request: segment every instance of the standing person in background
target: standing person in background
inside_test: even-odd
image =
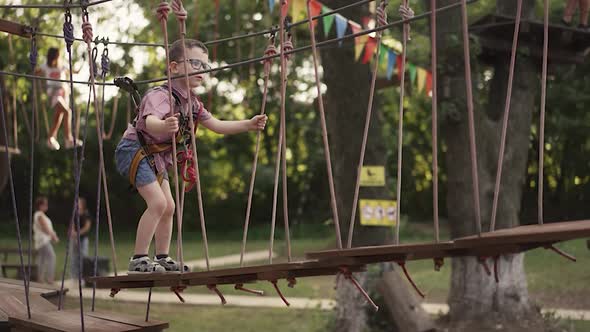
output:
[[[33,217],[34,221],[33,225],[34,241],[34,245],[37,252],[38,282],[44,283],[53,284],[54,280],[56,258],[52,243],[58,243],[59,239],[54,230],[51,220],[47,217],[46,213],[48,209],[48,199],[43,196],[38,196],[35,201],[35,212]]]
[[[71,278],[77,279],[79,271],[79,253],[83,259],[88,256],[89,239],[89,235],[92,225],[92,219],[88,210],[86,199],[80,196],[78,203],[78,211],[80,219],[80,248],[78,251],[77,240],[78,242],[76,227],[74,223],[69,231],[70,237],[69,245],[70,257],[72,257],[71,264]]]

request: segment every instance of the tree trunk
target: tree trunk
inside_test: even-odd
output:
[[[438,87],[443,115],[442,132],[447,150],[445,154],[448,179],[447,205],[452,237],[474,234],[476,229],[474,212],[468,130],[462,45],[452,41],[452,35],[461,37],[461,12],[457,10],[441,14],[439,19],[438,34],[437,39],[441,56],[439,69],[442,85]],[[461,258],[452,260],[451,288],[449,296],[451,322],[467,322],[496,324],[493,318],[518,324],[526,321],[522,317],[531,317],[532,312],[529,300],[523,262],[524,254],[502,256],[499,261],[499,284],[487,275],[476,258]],[[495,229],[517,226],[527,161],[532,112],[535,107],[537,92],[539,88],[538,68],[531,58],[517,57],[501,185]],[[483,232],[489,229],[505,98],[509,72],[510,54],[504,54],[498,57],[494,65],[487,106],[483,112],[477,101],[477,83],[474,83],[475,118],[482,227]],[[516,2],[511,0],[497,0],[497,11],[501,14],[515,16]],[[524,0],[523,17],[533,16],[534,1]],[[475,54],[472,53],[473,72],[478,72]],[[439,7],[456,1],[439,1]]]
[[[371,77],[371,67],[359,64],[354,58],[353,40],[344,41],[344,46],[322,49],[320,53],[324,72],[323,81],[328,88],[324,99],[335,182],[343,245],[346,246],[349,224],[353,207],[353,196],[368,102]],[[338,287],[337,297],[338,305],[336,321],[334,331],[345,332],[357,332],[364,331],[371,326],[371,321],[379,321],[382,317],[376,317],[371,307],[366,304],[364,299],[350,283],[341,278]],[[373,110],[364,163],[366,165],[385,165],[385,147],[380,123],[384,120],[377,106]],[[352,246],[385,244],[392,240],[391,228],[361,226],[358,212],[357,215]],[[380,264],[370,272],[354,274],[359,282],[371,294],[376,294],[375,283],[384,271],[391,270],[390,264]],[[359,197],[368,198],[390,199],[386,188],[381,187],[361,188]],[[361,17],[368,14],[367,7],[344,10],[341,15],[360,23]],[[349,0],[328,0],[323,2],[330,8],[336,8],[349,4]],[[322,34],[317,32],[317,38],[322,38]],[[373,104],[378,105],[377,99]],[[330,37],[334,38],[334,31]]]

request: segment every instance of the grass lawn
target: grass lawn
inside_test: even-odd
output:
[[[270,331],[295,332],[305,331],[314,332],[326,331],[333,316],[332,312],[327,311],[288,309],[241,308],[214,306],[201,306],[197,307],[179,304],[158,304],[152,303],[150,311],[150,319],[165,321],[169,322],[170,327],[167,331],[175,332],[184,331],[225,332],[229,331],[250,332]],[[139,317],[145,317],[146,305],[130,305],[122,302],[112,301],[96,301],[96,311],[113,312],[119,312]],[[67,308],[78,308],[77,299],[68,298]],[[85,300],[85,309],[90,311],[90,302]]]
[[[279,326],[282,331],[325,331],[333,318],[333,312],[327,311],[285,309],[258,309],[212,306],[193,306],[162,304],[152,304],[152,318],[171,322],[171,331],[228,331],[235,328],[241,331],[275,331]],[[558,247],[577,257],[578,263],[571,263],[550,251],[539,249],[527,252],[525,262],[529,288],[532,297],[545,307],[560,307],[590,310],[590,251],[586,247],[585,239],[559,243]],[[407,266],[415,281],[427,294],[427,302],[445,302],[448,291],[451,267],[450,260],[446,260],[441,272],[435,272],[431,261],[410,261]],[[299,279],[295,288],[287,288],[283,282],[281,289],[287,297],[334,298],[334,276]],[[335,240],[326,230],[317,233],[304,230],[293,238],[292,252],[294,259],[302,259],[306,251],[334,248]],[[210,258],[239,253],[241,246],[241,235],[236,233],[222,235],[212,234],[209,239]],[[116,233],[117,266],[120,271],[126,267],[129,254],[133,251],[134,233]],[[188,233],[183,235],[185,260],[203,259],[203,248],[199,233]],[[98,309],[119,311],[138,316],[145,316],[145,305],[131,305],[118,301],[98,301]],[[402,242],[429,242],[432,238],[431,230],[422,228],[410,229],[404,228],[401,236]],[[268,241],[260,230],[254,230],[254,239],[248,242],[247,251],[268,250]],[[570,331],[590,331],[590,321],[563,321],[562,325]],[[65,239],[56,245],[58,278],[60,278],[65,251]],[[285,261],[286,251],[284,241],[277,238],[274,250],[278,257],[273,262]],[[99,245],[100,255],[110,257],[110,246],[107,235],[101,234]],[[261,282],[247,287],[263,290],[272,297],[276,295],[270,283]],[[10,232],[6,231],[7,237],[0,236],[3,246],[16,246],[16,242]],[[191,293],[211,293],[205,287],[192,287],[185,291]],[[242,294],[229,286],[219,286],[223,294]],[[78,302],[70,298],[68,306],[76,306]],[[170,252],[175,252],[175,238]],[[17,256],[13,255],[10,260],[17,262]],[[249,264],[265,264],[265,261]]]

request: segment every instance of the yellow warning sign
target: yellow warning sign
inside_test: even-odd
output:
[[[361,186],[370,187],[379,187],[385,185],[385,171],[384,166],[363,166],[361,171],[360,184]]]
[[[361,225],[372,226],[393,226],[396,224],[397,202],[393,200],[378,200],[360,199],[359,205]]]

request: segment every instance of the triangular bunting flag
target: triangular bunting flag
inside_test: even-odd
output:
[[[280,0],[281,2],[281,15],[282,17],[286,17],[288,12],[289,6],[289,0]]]
[[[388,50],[388,54],[387,73],[387,79],[390,80],[392,79],[393,73],[394,68],[396,64],[396,60],[397,56],[395,52],[392,50]]]
[[[338,38],[342,38],[345,34],[347,26],[348,26],[347,19],[342,16],[343,15],[337,14],[336,13],[335,17],[337,36]],[[342,44],[342,40],[340,40],[339,43],[340,47]]]
[[[325,37],[327,38],[334,22],[334,15],[328,15],[323,17],[323,24]],[[322,14],[332,11],[331,9],[323,5],[322,10]]]
[[[312,0],[309,2],[311,18],[312,17],[314,17],[320,15],[322,9],[322,5],[318,2],[316,0]],[[313,20],[312,23],[315,29],[317,26],[318,20]]]
[[[293,21],[295,22],[303,20],[306,18],[306,0],[292,0],[292,4],[291,8],[292,12],[291,11]]]
[[[271,15],[272,14],[274,9],[275,4],[275,0],[268,0],[268,4]]]
[[[411,83],[413,84],[415,82],[416,78],[417,70],[416,71],[416,66],[410,63],[408,63],[408,69]]]
[[[355,61],[358,61],[364,49],[368,39],[369,38],[368,35],[361,35],[363,36],[356,37],[355,40]]]
[[[433,82],[433,78],[431,73],[429,72],[427,72],[426,85],[426,92],[428,96],[432,97]]]
[[[355,37],[355,61],[358,61],[359,58],[362,53],[362,49],[363,50],[368,37],[367,35],[361,35],[363,36]],[[356,22],[351,21],[347,22],[349,23],[352,33],[355,34],[361,31],[362,30],[361,26],[356,23]]]
[[[364,28],[367,28],[368,27],[371,20],[371,17],[367,16],[363,16],[365,17],[362,17],[362,24]]]
[[[370,36],[366,43],[365,48],[364,59],[363,57],[362,63],[365,64],[369,63],[373,57],[375,50],[377,46],[377,43],[375,39],[371,37]]]
[[[379,63],[385,63],[385,62],[387,55],[387,49],[384,44],[381,43],[379,46],[380,50],[379,49],[379,54],[380,58],[379,59]]]
[[[417,84],[418,92],[422,92],[423,88],[424,89],[426,81],[426,76],[427,72],[426,70],[422,68],[418,68],[417,71]]]

